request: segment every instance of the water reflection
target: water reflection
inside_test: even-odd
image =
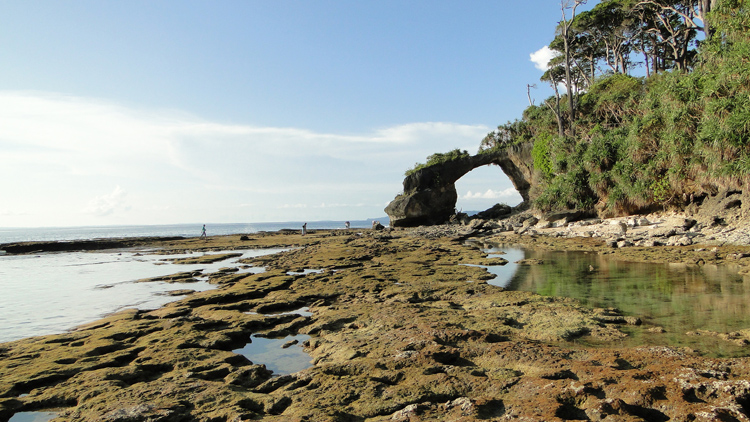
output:
[[[496,276],[494,279],[488,280],[488,283],[494,285],[508,289],[513,282],[518,272],[519,265],[517,262],[525,258],[525,252],[523,249],[515,247],[507,247],[502,250],[492,249],[488,249],[489,254],[488,258],[501,257],[507,260],[507,264],[500,266],[490,266],[486,267],[488,271]],[[501,254],[498,252],[504,252]]]
[[[285,249],[239,250],[240,256],[212,263],[176,264],[164,260],[204,256],[204,252],[192,252],[170,255],[152,254],[156,251],[130,249],[119,251],[45,253],[37,255],[3,255],[0,259],[0,287],[4,293],[0,297],[0,342],[10,341],[31,336],[58,333],[126,307],[136,307],[140,309],[153,309],[180,298],[163,294],[174,290],[187,289],[199,291],[217,288],[207,282],[208,276],[226,267],[236,267],[238,274],[262,272],[263,268],[249,267],[237,261],[244,259],[280,252]],[[171,275],[175,273],[201,271],[202,275],[195,278],[200,281],[187,284],[172,284],[161,282],[137,283],[136,280]]]
[[[38,412],[20,412],[11,417],[8,422],[46,422],[51,420],[59,414],[56,412],[48,412],[40,411]]]
[[[234,350],[233,353],[242,354],[255,364],[263,364],[276,375],[285,375],[297,372],[312,366],[311,357],[303,350],[302,345],[305,341],[310,340],[310,336],[304,335],[288,336],[282,339],[270,339],[254,335],[250,337],[252,341],[242,348]]]
[[[319,274],[324,272],[324,270],[320,269],[304,269],[300,271],[289,271],[288,270],[287,275],[302,275],[315,274]]]
[[[650,333],[644,328],[624,328],[630,332],[629,344],[664,344],[694,347],[718,356],[737,355],[750,355],[750,350],[713,337],[685,335],[688,331],[705,330],[723,333],[750,328],[750,283],[737,273],[738,268],[730,266],[643,263],[619,261],[597,253],[523,250],[517,247],[500,247],[484,250],[489,253],[507,252],[503,257],[511,261],[505,266],[488,269],[499,276],[488,282],[512,290],[531,291],[542,295],[574,298],[591,307],[616,308],[628,315],[640,316],[646,324],[664,327],[665,333]],[[537,265],[518,265],[519,250],[523,259],[543,261]]]

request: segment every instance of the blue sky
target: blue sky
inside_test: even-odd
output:
[[[538,81],[542,72],[529,57],[550,42],[560,14],[560,1],[368,1],[320,0],[298,1],[47,1],[0,1],[0,190],[0,227],[339,220],[384,216],[383,207],[400,192],[404,171],[433,153],[460,148],[475,153],[482,138],[498,125],[517,118],[528,104],[525,84],[538,84],[532,94],[538,102],[551,92]],[[459,208],[479,211],[499,202],[515,204],[521,199],[499,167],[477,169],[458,182]]]

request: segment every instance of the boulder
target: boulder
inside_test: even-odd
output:
[[[451,216],[455,213],[455,206],[457,198],[457,194],[454,185],[444,187],[419,190],[409,194],[403,194],[396,197],[385,209],[390,219],[390,227],[405,227],[440,224],[449,220]]]
[[[531,216],[531,217],[525,220],[522,227],[526,228],[537,225],[538,222],[539,224],[539,219],[533,216]]]
[[[542,220],[550,222],[561,222],[565,224],[583,219],[584,218],[594,217],[596,216],[594,212],[585,210],[564,210],[560,211],[550,212],[543,215],[541,219]]]
[[[476,214],[477,217],[485,219],[496,219],[504,217],[510,215],[512,211],[512,207],[505,204],[497,204],[490,208]]]

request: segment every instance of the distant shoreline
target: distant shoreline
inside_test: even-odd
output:
[[[140,246],[157,242],[180,240],[186,239],[185,237],[177,236],[171,237],[153,237],[119,238],[99,239],[66,241],[62,240],[58,241],[41,241],[19,242],[0,244],[0,251],[3,251],[7,254],[18,254],[46,252],[85,251],[123,248]]]
[[[181,237],[185,238],[198,237],[201,233],[203,223],[193,224],[135,225],[111,226],[48,227],[14,228],[0,228],[0,245],[23,242],[84,241],[104,239],[110,239],[154,237]],[[305,221],[287,221],[285,222],[251,223],[206,223],[207,235],[212,236],[257,233],[260,232],[277,232],[284,229],[300,230]],[[308,221],[307,226],[309,230],[345,228],[345,220],[324,220],[322,221]],[[387,224],[388,218],[383,217],[360,220],[350,220],[350,228],[370,228],[373,221],[379,221]]]

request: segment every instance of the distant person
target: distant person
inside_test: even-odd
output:
[[[345,227],[347,230],[350,229],[350,222],[348,221],[345,222]]]
[[[302,234],[303,236],[307,234],[307,223],[304,223],[302,227]]]
[[[202,228],[202,234],[201,232],[200,238],[207,240],[207,236],[205,223]]]

